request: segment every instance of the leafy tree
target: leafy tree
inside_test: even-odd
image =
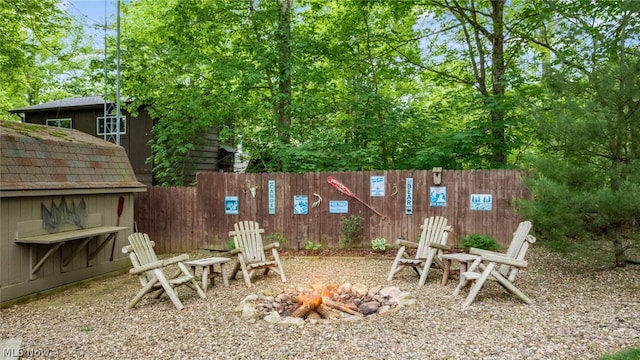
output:
[[[81,28],[74,25],[71,18],[60,8],[58,0],[8,0],[0,3],[0,78],[0,110],[6,111],[13,108],[74,95],[84,95],[89,93],[87,83],[79,80],[88,67],[88,61],[84,55],[91,53],[91,46],[84,41]]]
[[[537,172],[527,181],[535,199],[523,204],[523,212],[536,222],[538,230],[545,238],[557,241],[586,238],[603,239],[610,243],[616,267],[626,265],[625,251],[639,240],[634,230],[640,215],[640,137],[639,121],[640,65],[639,39],[640,29],[637,19],[640,11],[640,3],[633,1],[615,2],[594,2],[587,5],[574,3],[561,8],[549,3],[547,20],[556,30],[535,41],[552,53],[545,68],[544,81],[549,94],[542,105],[537,108],[539,137],[544,148],[542,154],[533,162]]]
[[[527,2],[499,0],[495,1],[473,0],[468,1],[446,0],[434,0],[420,3],[416,8],[422,9],[421,21],[416,25],[421,31],[420,39],[425,49],[425,55],[420,59],[407,58],[423,70],[425,81],[439,85],[439,97],[431,100],[445,112],[449,106],[453,111],[447,111],[445,116],[458,118],[449,125],[448,140],[426,151],[425,155],[454,153],[445,163],[456,163],[466,168],[496,168],[514,165],[518,159],[515,155],[524,144],[523,138],[526,134],[526,115],[517,108],[516,94],[525,69],[521,67],[526,50],[517,33],[523,30],[521,24],[529,15]]]

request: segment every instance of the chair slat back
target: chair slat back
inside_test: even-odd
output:
[[[427,258],[429,250],[428,243],[435,243],[443,245],[447,244],[448,234],[447,219],[444,217],[437,216],[433,217],[425,218],[424,222],[421,226],[422,231],[418,246],[418,249],[416,253],[416,258]]]
[[[132,233],[128,238],[129,242],[131,245],[140,265],[143,265],[154,262],[158,260],[158,258],[153,248],[153,243],[149,238],[148,234],[144,233]]]
[[[229,236],[234,236],[234,241],[236,249],[244,249],[245,260],[250,263],[257,262],[262,262],[266,261],[266,256],[264,251],[262,238],[261,234],[264,233],[264,229],[261,229],[258,223],[253,221],[242,221],[234,224],[234,231],[230,232]]]
[[[509,247],[505,255],[510,258],[520,260],[524,260],[529,244],[535,242],[535,238],[529,234],[533,224],[529,221],[522,221],[519,225],[514,234]],[[518,269],[508,265],[501,265],[498,271],[512,282],[515,278]]]

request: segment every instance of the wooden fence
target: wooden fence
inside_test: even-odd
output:
[[[341,218],[356,215],[363,218],[360,241],[352,247],[369,247],[371,238],[384,237],[390,243],[400,236],[412,240],[418,239],[421,221],[426,217],[437,215],[446,216],[453,228],[451,243],[457,243],[462,236],[474,233],[493,235],[502,245],[508,244],[518,223],[524,220],[514,213],[514,199],[530,197],[521,181],[522,172],[514,170],[442,171],[439,190],[446,189],[446,206],[434,206],[430,194],[434,186],[433,171],[385,171],[293,174],[285,173],[238,174],[232,173],[198,173],[197,186],[180,188],[149,188],[147,193],[135,193],[135,218],[139,231],[147,232],[156,243],[158,252],[175,252],[199,249],[226,249],[229,233],[236,221],[251,220],[258,221],[265,230],[265,238],[276,232],[286,239],[284,248],[303,248],[307,241],[321,244],[325,248],[335,248],[339,246],[341,235]],[[327,183],[329,174],[340,181],[361,199],[384,215],[384,219],[357,201],[343,194]],[[307,214],[294,214],[294,196],[307,196]],[[226,208],[226,201],[238,206],[237,214]],[[343,209],[344,201],[348,202],[348,213],[334,213]],[[319,199],[317,193],[323,200],[316,208],[311,205]],[[335,206],[330,208],[329,201],[343,201]],[[486,210],[472,210],[472,203]],[[407,205],[407,193],[412,197],[411,206]],[[407,182],[411,191],[407,192]]]

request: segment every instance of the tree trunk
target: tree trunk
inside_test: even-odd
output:
[[[504,10],[505,0],[491,0],[492,8],[493,32],[491,40],[492,46],[492,89],[493,103],[490,111],[492,142],[492,155],[491,162],[494,167],[498,167],[507,163],[505,141],[504,106],[501,105],[504,103],[505,87],[503,81],[505,72],[504,49]]]
[[[615,267],[625,267],[627,264],[625,253],[625,251],[619,230],[615,230],[613,238],[613,245],[615,260]]]
[[[276,35],[278,50],[278,70],[279,74],[278,79],[277,108],[277,128],[280,140],[282,144],[288,144],[290,140],[291,112],[291,85],[292,87],[291,73],[291,11],[293,0],[280,0],[280,14],[277,33]]]

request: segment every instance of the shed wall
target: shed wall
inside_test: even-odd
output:
[[[124,197],[125,201],[119,224],[129,228],[116,236],[113,262],[109,260],[111,253],[112,241],[99,251],[91,265],[88,264],[89,254],[95,251],[99,243],[106,235],[100,235],[89,242],[86,248],[72,258],[73,260],[63,269],[62,264],[80,244],[81,240],[66,241],[44,264],[37,272],[35,280],[31,278],[31,268],[52,246],[45,244],[25,244],[15,242],[18,223],[43,219],[43,205],[49,209],[53,203],[59,205],[63,199],[63,195],[44,196],[0,197],[1,226],[0,239],[0,303],[36,293],[130,267],[129,259],[120,251],[127,242],[127,236],[133,232],[133,193],[97,193],[99,189],[94,193],[79,195],[64,195],[67,205],[77,204],[84,200],[89,214],[101,214],[102,225],[116,225],[118,221],[117,213],[119,197]]]

